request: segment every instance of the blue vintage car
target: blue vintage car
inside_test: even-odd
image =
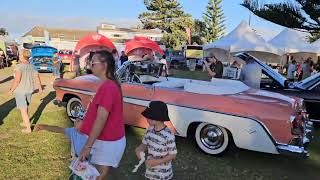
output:
[[[39,46],[35,46],[31,48],[32,55],[31,62],[39,72],[52,72],[53,70],[53,57],[57,50],[56,48],[48,46],[41,46],[37,45]]]

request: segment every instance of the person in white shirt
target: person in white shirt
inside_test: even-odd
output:
[[[169,69],[167,62],[166,57],[167,56],[163,55],[161,60],[160,61],[161,64],[164,64],[164,67],[163,71],[164,69],[163,74],[165,71],[166,75],[169,75],[169,71],[168,67]]]
[[[248,86],[253,88],[258,89],[260,88],[261,76],[262,71],[260,67],[255,63],[254,59],[250,57],[247,61],[247,63],[243,68],[241,71],[240,78],[241,81]]]
[[[296,62],[294,59],[290,65],[289,64],[287,75],[287,79],[292,82],[294,82],[294,77],[296,70]]]

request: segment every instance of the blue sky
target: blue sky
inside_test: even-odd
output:
[[[57,27],[87,29],[95,30],[96,26],[101,22],[108,22],[118,25],[116,26],[128,27],[136,25],[138,22],[138,15],[142,12],[146,11],[142,0],[69,0],[46,0],[32,0],[24,1],[12,0],[2,2],[0,7],[1,27],[6,27],[13,36],[17,36],[21,35],[36,25],[43,25],[49,27]],[[248,20],[250,14],[248,10],[239,5],[243,0],[223,0],[223,7],[226,19],[227,32],[231,31],[234,28],[243,20]],[[268,40],[283,28],[252,15],[251,18],[251,26],[256,29]],[[209,0],[179,0],[186,12],[191,14],[195,18],[201,18],[207,4]],[[264,2],[276,2],[280,0],[264,0]]]

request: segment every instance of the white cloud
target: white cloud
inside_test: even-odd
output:
[[[7,29],[11,37],[16,37],[21,36],[35,26],[42,26],[54,28],[68,28],[77,29],[96,30],[96,28],[100,23],[104,22],[116,25],[118,27],[130,28],[131,27],[137,27],[141,22],[137,19],[128,19],[124,18],[116,19],[109,19],[105,18],[105,19],[82,17],[61,17],[39,16],[27,15],[11,13],[6,13],[2,12],[0,15],[1,18],[0,27],[3,27]]]

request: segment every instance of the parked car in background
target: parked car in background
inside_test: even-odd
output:
[[[117,72],[117,76],[121,83],[123,93],[124,111],[124,115],[126,124],[144,128],[148,127],[148,123],[141,113],[148,105],[150,101],[159,100],[165,102],[168,106],[170,121],[165,123],[177,136],[194,138],[199,148],[206,153],[214,155],[223,153],[232,142],[239,148],[262,152],[275,154],[290,153],[308,156],[309,154],[304,145],[311,141],[307,138],[310,132],[308,118],[305,113],[305,107],[302,98],[289,97],[279,94],[250,88],[241,82],[236,80],[215,79],[211,82],[187,79],[168,77],[161,77],[163,65],[150,62],[140,61],[127,61]],[[59,105],[66,105],[67,114],[73,118],[83,114],[86,108],[95,94],[101,83],[98,78],[92,75],[86,75],[71,79],[61,79],[55,81],[54,86],[56,93],[55,103]]]
[[[165,53],[168,63],[169,61],[170,67],[172,67],[176,69],[182,66],[185,66],[186,64],[186,59],[184,55],[184,52],[180,50],[175,50],[171,51],[166,51]]]
[[[53,70],[53,57],[57,50],[56,48],[48,46],[41,46],[37,45],[39,46],[33,46],[31,49],[32,56],[31,58],[31,62],[39,72],[52,72]]]
[[[175,68],[191,66],[198,66],[198,64],[202,63],[203,55],[203,51],[202,46],[196,45],[183,45],[185,46],[181,46],[181,50],[177,50],[169,51],[166,52],[167,59],[169,62],[171,67]]]
[[[66,64],[70,64],[73,58],[73,51],[71,50],[59,50],[58,54],[61,58],[63,63]]]
[[[237,57],[244,61],[248,58],[253,58],[257,64],[261,67],[262,71],[262,77],[261,82],[260,89],[280,93],[286,95],[292,96],[296,96],[304,99],[306,110],[309,116],[310,120],[320,125],[320,72],[314,75],[299,82],[290,82],[284,77],[279,73],[263,62],[251,55],[247,53],[240,53],[235,55]]]

